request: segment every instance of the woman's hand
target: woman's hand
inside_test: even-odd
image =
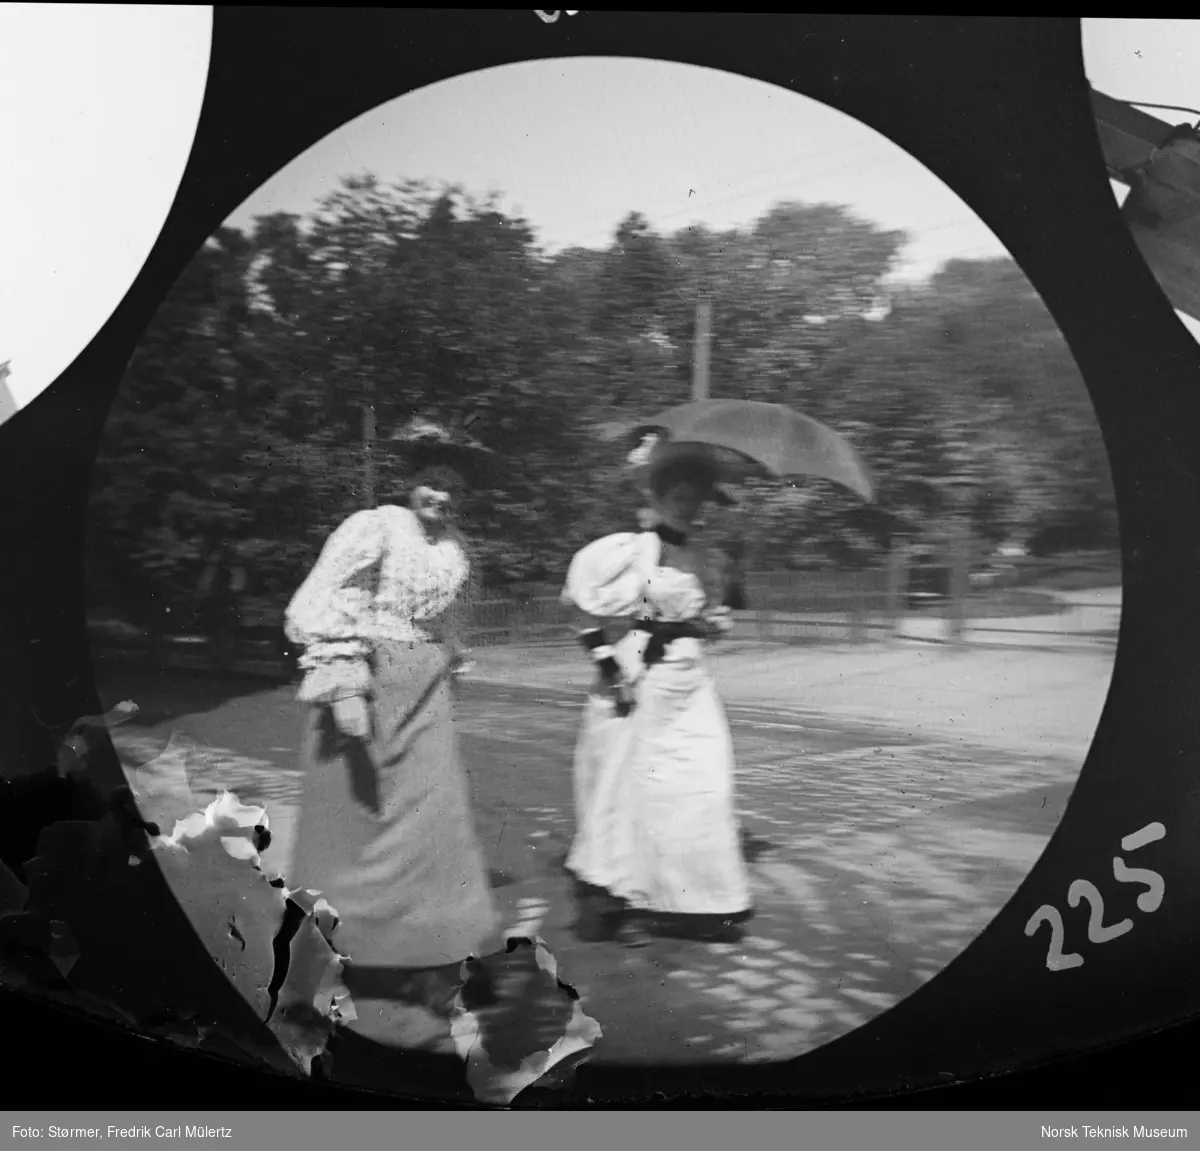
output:
[[[371,736],[372,723],[369,703],[363,695],[344,697],[334,702],[332,707],[335,724],[342,733],[352,738],[367,739]]]
[[[596,688],[595,693],[609,701],[621,716],[626,715],[633,710],[635,702],[635,687],[623,678],[611,679],[601,674]]]
[[[701,617],[712,638],[719,638],[729,633],[734,625],[731,608],[722,606],[709,608],[704,611]]]
[[[470,649],[462,648],[455,650],[451,658],[450,667],[450,673],[454,676],[461,676],[470,672],[475,667],[475,662],[471,657]]]

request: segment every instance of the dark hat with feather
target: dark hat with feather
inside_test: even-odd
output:
[[[494,475],[498,460],[497,454],[470,434],[469,427],[474,421],[468,418],[452,424],[447,424],[427,416],[414,416],[391,436],[391,440],[403,449],[415,474],[435,468],[448,468],[460,474],[467,483],[474,485],[487,484]]]
[[[709,445],[688,442],[674,443],[656,432],[643,431],[638,445],[627,456],[627,465],[633,477],[645,493],[652,494],[677,475],[685,475],[695,479],[701,479],[709,486],[709,498],[719,506],[727,507],[735,505],[736,501],[724,488],[720,481],[723,477],[722,461],[718,452]]]

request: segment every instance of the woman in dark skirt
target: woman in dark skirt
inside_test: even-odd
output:
[[[320,893],[338,917],[332,943],[347,959],[344,978],[358,1017],[350,1026],[362,1038],[394,1047],[453,1053],[448,1023],[465,959],[480,956],[497,928],[497,915],[476,833],[452,719],[452,681],[463,660],[451,618],[467,582],[470,564],[460,538],[450,525],[450,508],[462,477],[436,463],[416,477],[408,507],[386,505],[353,514],[337,528],[286,612],[287,637],[304,648],[301,700],[308,705],[301,755],[306,774],[290,884]]]

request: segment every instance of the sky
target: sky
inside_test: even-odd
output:
[[[876,223],[911,234],[901,270],[906,279],[927,276],[948,258],[1003,256],[1004,247],[961,199],[913,158],[872,129],[826,106],[766,84],[718,71],[637,59],[581,58],[517,64],[449,80],[384,105],[331,134],[271,179],[231,216],[230,223],[246,225],[255,214],[284,210],[306,215],[342,175],[371,170],[384,179],[421,178],[459,182],[473,192],[502,191],[506,207],[527,216],[549,250],[572,244],[604,246],[627,210],[640,209],[658,229],[671,230],[699,220],[716,229],[747,225],[779,199],[837,202]],[[0,41],[9,49],[0,72],[0,107],[22,109],[0,121],[0,363],[12,362],[6,389],[19,408],[56,379],[94,337],[129,288],[161,231],[194,139],[211,50],[212,9],[203,5],[0,3]],[[1082,23],[1085,68],[1096,88],[1119,99],[1200,106],[1200,21],[1085,19]],[[1146,109],[1173,123],[1183,114]],[[1199,339],[1200,323],[1179,317]]]
[[[1086,18],[1081,21],[1085,72],[1092,86],[1105,95],[1132,103],[1136,101],[1180,105],[1198,110],[1195,114],[1145,108],[1148,113],[1171,124],[1200,121],[1200,19],[1146,19]],[[1200,322],[1180,313],[1176,314],[1196,339],[1200,339]],[[1129,191],[1124,185],[1113,182],[1114,193],[1121,202]]]
[[[474,193],[501,191],[505,207],[525,215],[548,250],[574,245],[604,247],[627,211],[640,210],[657,229],[673,230],[698,221],[718,229],[748,225],[780,199],[843,203],[863,217],[913,234],[902,269],[906,277],[927,276],[948,258],[1005,255],[1001,243],[956,194],[902,149],[860,122],[813,100],[737,75],[687,65],[629,58],[577,58],[520,63],[457,77],[401,97],[338,129],[278,173],[234,213],[228,223],[244,227],[257,215],[279,210],[307,215],[321,197],[336,189],[339,176],[371,171],[388,183],[407,178],[460,183]]]

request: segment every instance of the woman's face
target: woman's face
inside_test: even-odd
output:
[[[679,479],[668,484],[658,496],[655,501],[658,512],[670,525],[682,530],[692,526],[710,493],[709,485],[693,479]]]
[[[416,477],[409,505],[421,521],[432,526],[446,523],[453,513],[455,498],[463,485],[461,479],[451,468],[429,468]]]

